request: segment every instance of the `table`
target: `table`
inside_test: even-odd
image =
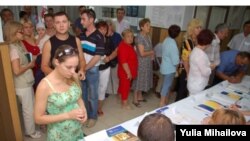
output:
[[[212,114],[212,112],[207,110],[200,107],[199,106],[209,101],[218,102],[220,106],[227,108],[230,104],[236,104],[241,106],[243,110],[250,110],[250,76],[245,76],[241,83],[237,84],[232,84],[227,81],[224,81],[208,89],[207,89],[196,95],[190,96],[184,99],[166,106],[146,113],[140,116],[120,124],[116,126],[119,126],[121,126],[135,135],[137,135],[137,130],[140,123],[146,115],[157,112],[159,112],[167,116],[171,119],[174,124],[201,124],[202,119]],[[105,129],[98,132],[90,135],[85,138],[86,141],[110,141]],[[250,120],[250,116],[246,116],[246,120]],[[219,106],[216,103],[215,106]],[[117,127],[115,126],[111,128]]]

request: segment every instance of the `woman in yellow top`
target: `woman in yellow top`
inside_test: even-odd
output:
[[[181,56],[180,69],[181,71],[179,76],[178,88],[177,92],[176,101],[180,100],[186,97],[187,97],[188,93],[187,86],[187,75],[189,72],[189,56],[192,50],[197,44],[197,36],[200,32],[202,29],[202,22],[198,19],[193,19],[188,23],[187,32],[184,37],[185,39],[183,45],[180,52],[181,52]]]

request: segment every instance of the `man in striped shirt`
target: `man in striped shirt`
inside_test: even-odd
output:
[[[99,75],[99,67],[101,58],[104,54],[104,38],[102,34],[97,30],[94,24],[95,18],[96,18],[95,13],[92,9],[86,9],[88,10],[84,10],[81,14],[81,22],[86,29],[86,31],[85,32],[80,34],[81,45],[83,50],[86,63],[85,72],[86,70],[86,78],[82,83],[83,93],[83,97],[85,104],[86,110],[87,108],[88,120],[86,126],[90,128],[94,126],[96,122],[97,118],[98,101],[98,97]]]

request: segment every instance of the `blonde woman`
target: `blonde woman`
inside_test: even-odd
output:
[[[189,71],[189,57],[192,50],[197,44],[197,36],[200,32],[202,29],[202,22],[198,19],[193,19],[188,23],[187,32],[184,37],[185,39],[183,45],[181,49],[181,56],[180,69],[181,71],[179,77],[178,88],[177,92],[176,101],[180,100],[186,97],[187,97],[188,93],[187,86],[187,79]]]
[[[246,124],[246,120],[244,116],[241,112],[232,110],[230,109],[218,109],[214,111],[211,117],[204,118],[202,121],[203,124],[208,124],[212,125],[217,124],[224,125],[222,124],[231,125],[244,125]]]
[[[34,82],[34,77],[31,70],[34,66],[34,61],[29,62],[27,57],[26,56],[27,52],[28,53],[26,49],[23,45],[21,41],[23,40],[23,30],[22,26],[23,25],[18,22],[12,21],[7,23],[4,27],[4,29],[5,41],[8,42],[10,49],[10,56],[13,74],[15,87],[16,94],[18,98],[18,99],[22,105],[22,112],[24,121],[25,133],[27,135],[31,137],[32,138],[40,138],[41,136],[40,132],[36,131],[35,129],[35,125],[33,115],[34,92],[32,86]]]
[[[32,54],[34,57],[35,60],[40,53],[40,50],[36,42],[36,40],[34,34],[34,27],[31,21],[32,20],[27,20],[23,19],[19,22],[23,25],[23,33],[24,37],[22,41],[23,44],[28,52],[32,53]],[[39,67],[38,66],[36,62],[34,69],[33,67],[33,71],[34,75],[35,75]]]
[[[37,56],[39,53],[40,55],[40,50],[36,42],[36,40],[34,34],[34,27],[31,21],[32,20],[22,20],[19,22],[23,25],[23,29],[24,39],[22,41],[28,51],[32,53],[32,55]]]

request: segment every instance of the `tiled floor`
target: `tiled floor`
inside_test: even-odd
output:
[[[120,103],[118,100],[116,95],[110,95],[106,100],[103,108],[104,114],[103,116],[99,117],[97,122],[95,126],[91,128],[89,128],[83,127],[84,133],[87,135],[89,135],[104,129],[107,129],[116,125],[124,122],[128,120],[136,117],[143,114],[148,111],[151,111],[157,108],[159,103],[159,99],[151,92],[147,93],[149,94],[145,94],[147,101],[146,103],[141,103],[142,107],[138,108],[131,104],[133,108],[133,110],[125,110],[121,109]],[[46,134],[43,133],[43,134],[42,138],[38,139],[32,139],[28,137],[25,137],[25,141],[45,141],[46,139]],[[175,99],[175,95],[172,95],[171,98],[170,103]],[[132,100],[132,93],[131,93],[129,98],[131,103]]]

